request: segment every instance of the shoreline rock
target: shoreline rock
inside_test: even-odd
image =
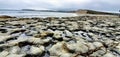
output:
[[[115,57],[119,57],[120,55],[120,18],[114,17],[104,17],[90,16],[81,16],[77,17],[73,17],[53,18],[52,17],[46,18],[6,18],[0,18],[0,57],[9,57],[13,56],[18,57],[111,57],[109,56]]]

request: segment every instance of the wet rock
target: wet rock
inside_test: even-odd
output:
[[[30,43],[30,42],[24,41],[25,42],[20,42],[19,41],[18,46],[21,47],[28,45],[34,45],[34,43]]]
[[[28,55],[23,56],[26,57],[40,57],[42,56],[38,54],[36,55],[26,54]]]
[[[0,32],[3,33],[7,33],[8,32],[7,29],[0,29]]]

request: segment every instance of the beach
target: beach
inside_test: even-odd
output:
[[[101,15],[97,16],[93,15],[82,15],[84,16],[66,17],[56,17],[38,18],[19,18],[6,16],[2,17],[0,17],[0,57],[119,57],[120,55],[120,18],[112,16],[107,16]]]

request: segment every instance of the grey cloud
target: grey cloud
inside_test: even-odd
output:
[[[99,10],[108,11],[106,10],[111,11],[116,11],[120,9],[120,5],[119,7],[120,3],[119,4],[120,0],[0,0],[0,8],[9,8],[13,9],[11,8],[16,9],[28,8],[43,9],[48,9],[63,10],[70,10],[85,9],[92,9]]]

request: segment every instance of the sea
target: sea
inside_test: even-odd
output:
[[[16,17],[21,18],[28,18],[39,17],[43,18],[50,17],[71,17],[76,16],[78,15],[74,13],[70,13],[60,12],[47,12],[43,11],[45,12],[39,11],[30,11],[16,10],[0,10],[0,16],[4,15]]]

